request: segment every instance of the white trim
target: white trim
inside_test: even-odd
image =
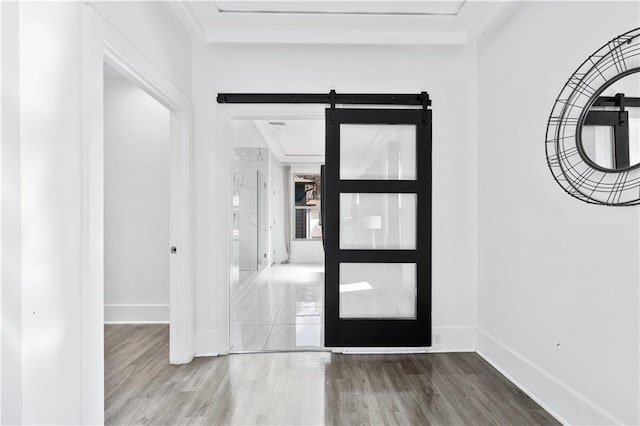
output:
[[[195,352],[197,357],[202,357],[217,356],[221,354],[228,354],[229,351],[218,352],[216,342],[218,339],[218,333],[214,330],[200,330],[195,332],[194,337],[194,342]]]
[[[624,424],[612,415],[548,372],[485,331],[478,330],[478,348],[477,353],[560,422],[564,424]],[[559,414],[558,406],[562,406],[563,416]]]
[[[82,232],[82,392],[82,422],[86,424],[104,423],[104,305],[104,203],[103,68],[105,62],[139,86],[171,111],[171,147],[172,157],[170,169],[171,193],[170,233],[172,245],[178,245],[178,254],[170,258],[170,305],[171,315],[170,363],[189,363],[193,356],[193,285],[191,273],[190,186],[190,135],[191,105],[189,100],[138,51],[88,4],[83,8],[82,103],[83,157]]]
[[[222,114],[222,118],[229,120],[236,120],[240,119],[249,120],[293,120],[297,119],[304,120],[324,120],[327,105],[321,104],[218,104],[219,115]]]
[[[341,45],[347,44],[352,45],[464,45],[467,41],[466,32],[429,32],[417,31],[411,32],[405,31],[401,32],[395,31],[356,31],[342,30],[330,31],[305,29],[304,31],[258,29],[250,30],[237,28],[239,29],[207,29],[205,35],[205,41],[211,43],[240,44],[250,43],[267,44],[300,44],[311,45],[318,44]]]
[[[0,4],[0,423],[4,423],[2,419],[3,394],[2,389],[2,376],[3,367],[2,362],[3,343],[5,334],[2,312],[2,289],[4,288],[3,269],[3,259],[2,255],[3,251],[2,246],[4,243],[3,235],[4,235],[2,223],[4,200],[4,192],[2,188],[3,179],[2,174],[3,169],[2,165],[3,151],[5,139],[2,135],[3,115],[3,100],[6,99],[2,96],[3,90],[5,60],[3,56],[4,48],[2,43],[5,38],[3,31],[5,26],[2,19],[3,13],[3,8],[4,4]]]
[[[205,41],[205,35],[206,31],[201,21],[192,8],[187,2],[179,1],[165,1],[164,3],[171,12],[173,12],[181,25],[187,30],[192,37],[200,41]]]
[[[516,7],[517,2],[506,0],[494,0],[489,2],[475,1],[466,1],[457,14],[429,15],[337,15],[333,14],[257,13],[221,13],[214,4],[206,5],[199,4],[196,8],[187,2],[182,0],[165,2],[167,7],[192,37],[201,42],[233,44],[238,43],[281,44],[380,45],[464,45],[472,42],[488,29],[498,23]],[[340,24],[336,24],[337,16]]]
[[[2,160],[3,156],[2,153],[4,146],[4,137],[2,136],[3,112],[3,100],[5,99],[2,95],[3,91],[2,84],[4,81],[4,71],[5,61],[3,55],[4,49],[2,43],[5,37],[3,31],[5,26],[2,20],[3,12],[2,14],[4,4],[0,4],[0,423],[4,423],[2,420],[2,408],[3,404],[2,379],[2,362],[3,342],[5,334],[2,312],[2,289],[4,288],[2,246],[4,242],[3,236],[4,234],[2,225],[4,192],[2,188],[2,184],[3,180],[2,175]]]
[[[191,108],[190,101],[166,78],[138,52],[131,46],[118,46],[119,43],[105,39],[102,46],[103,61],[144,90],[162,104],[173,112],[189,112]],[[92,13],[93,19],[99,20],[109,27],[109,34],[104,37],[118,37],[122,43],[128,43],[124,38],[89,6]],[[147,62],[143,66],[142,62]],[[131,59],[136,56],[140,57]]]
[[[112,304],[104,306],[104,324],[146,323],[169,323],[170,315],[170,308],[169,304]]]
[[[222,254],[223,267],[227,269],[225,275],[228,279],[219,288],[219,300],[225,303],[218,303],[218,322],[220,329],[218,342],[215,348],[204,345],[198,347],[198,354],[230,353],[231,340],[231,323],[230,319],[231,311],[231,294],[233,259],[232,255],[233,251],[233,205],[232,201],[233,193],[233,128],[231,117],[227,114],[225,109],[218,109],[218,141],[223,141],[219,145],[221,158],[225,160],[226,170],[220,170],[216,181],[219,182],[219,188],[227,207],[226,221],[218,224],[219,235],[227,239],[226,249]]]
[[[190,363],[194,356],[193,338],[194,328],[194,296],[192,243],[191,232],[191,208],[192,204],[191,187],[191,110],[171,111],[170,182],[170,244],[177,247],[177,254],[168,254],[170,263],[170,363],[175,364]]]
[[[484,12],[480,17],[475,19],[473,23],[467,31],[466,42],[470,43],[476,40],[489,30],[499,25],[503,22],[520,6],[520,2],[512,1],[494,1],[489,4]]]

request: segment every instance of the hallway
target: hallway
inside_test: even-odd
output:
[[[323,305],[324,273],[322,264],[277,264],[263,271],[255,280],[240,284],[239,289],[232,291],[231,322],[231,352],[310,350],[323,348]]]
[[[188,365],[168,365],[168,325],[106,325],[105,331],[105,424],[433,424],[558,424],[548,413],[475,353],[406,354],[402,355],[348,355],[314,352],[239,354],[229,356],[196,358]]]

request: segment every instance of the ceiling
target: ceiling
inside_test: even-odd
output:
[[[253,122],[277,160],[284,163],[320,163],[324,162],[325,141],[325,125],[324,120],[292,119],[294,120],[253,120]]]
[[[396,14],[415,15],[456,15],[466,1],[404,1],[400,0],[394,1],[352,1],[348,0],[342,1],[331,0],[317,1],[272,1],[226,0],[217,0],[215,3],[219,12],[228,13],[285,13],[308,14],[387,14],[392,15]]]
[[[471,42],[487,29],[501,20],[514,9],[516,2],[505,0],[482,1],[402,0],[393,1],[375,0],[326,0],[320,1],[306,0],[273,1],[229,0],[206,0],[202,1],[170,1],[166,4],[192,36],[206,42],[219,43],[326,44],[376,44],[391,45],[452,44],[459,45]]]

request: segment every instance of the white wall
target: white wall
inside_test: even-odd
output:
[[[81,105],[82,13],[83,3],[20,3],[20,101],[22,220],[22,278],[23,346],[22,369],[23,391],[23,422],[33,424],[45,423],[80,424],[83,418],[82,407],[83,397],[89,390],[82,389],[81,338],[82,334],[81,297],[83,289],[82,276],[82,152]],[[146,19],[156,19],[141,12],[135,20],[124,18],[136,8],[156,7],[136,4],[109,3],[100,9],[114,11],[108,19],[117,21],[121,33],[127,35],[131,44],[145,55],[177,87],[190,88],[191,76],[187,68],[170,72],[169,67],[173,61],[190,59],[179,52],[190,52],[190,42],[180,37],[181,31],[177,26],[165,25],[170,19],[165,16],[151,26],[146,25]],[[176,44],[163,44],[165,37],[176,37]],[[149,32],[141,35],[142,28]]]
[[[433,100],[433,154],[433,319],[434,333],[441,336],[440,349],[475,349],[477,309],[476,111],[476,46],[407,47],[347,46],[240,45],[212,46],[193,42],[193,99],[195,107],[194,188],[195,209],[194,228],[196,327],[196,354],[218,353],[228,350],[227,333],[228,309],[224,287],[228,285],[228,219],[220,208],[220,200],[227,200],[229,153],[222,134],[218,134],[219,113],[215,98],[218,92],[328,92],[332,87],[339,92],[371,92],[412,93],[428,90]]]
[[[81,187],[82,183],[80,125],[81,39],[81,4],[46,4],[20,3],[20,114],[22,185],[22,212],[23,348],[23,423],[79,423],[81,412],[81,284]]]
[[[479,75],[479,351],[564,421],[573,424],[639,423],[639,258],[639,216],[637,208],[616,208],[588,205],[567,195],[554,180],[546,164],[544,144],[547,119],[557,95],[574,70],[594,51],[617,35],[638,26],[640,19],[638,3],[607,2],[524,2],[504,24],[481,39],[478,46]]]
[[[0,226],[0,354],[0,424],[19,424],[22,416],[22,313],[21,262],[20,189],[19,66],[19,30],[18,26],[19,12],[17,3],[0,2],[0,79],[1,83],[0,92]]]
[[[105,322],[169,322],[169,179],[170,123],[169,111],[149,95],[124,78],[106,78],[104,87],[105,201],[105,279],[104,284]]]

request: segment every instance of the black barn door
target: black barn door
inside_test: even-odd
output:
[[[324,171],[323,221],[325,253],[325,346],[330,347],[405,347],[431,346],[431,111],[427,109],[356,109],[330,108],[326,111],[326,157]]]

